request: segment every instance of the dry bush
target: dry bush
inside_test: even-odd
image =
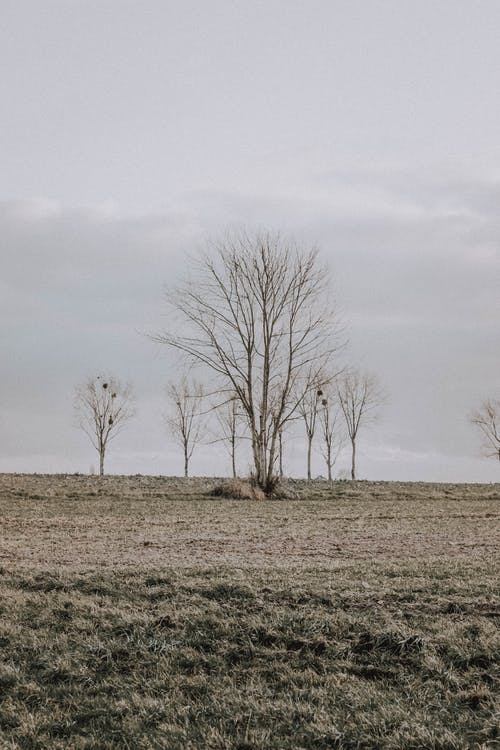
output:
[[[239,500],[264,500],[266,496],[262,489],[258,486],[250,481],[243,480],[238,478],[235,478],[226,480],[215,486],[210,494],[213,496]]]
[[[278,483],[275,487],[272,494],[273,499],[282,500],[301,500],[301,495],[299,491],[291,486],[287,480],[283,480]]]

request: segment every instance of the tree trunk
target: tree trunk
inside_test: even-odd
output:
[[[260,419],[260,432],[259,436],[260,454],[260,467],[265,489],[267,490],[268,486],[268,471],[266,449],[267,449],[266,442],[265,428],[266,428],[265,422],[261,414]],[[272,470],[272,466],[268,467]]]
[[[235,438],[233,433],[232,440],[232,449],[231,453],[232,463],[232,470],[233,478],[236,478],[237,474],[236,473],[235,450]]]
[[[252,449],[255,471],[255,481],[259,487],[265,490],[267,478],[263,458],[262,429],[262,418],[260,418],[260,428],[258,431],[256,426],[253,426],[252,431]]]
[[[254,462],[255,466],[255,480],[259,487],[265,489],[267,479],[262,460],[262,448],[259,440],[256,447],[257,457]]]
[[[184,477],[187,478],[188,476],[188,469],[189,459],[188,455],[187,448],[185,448],[184,453]]]
[[[99,475],[102,476],[104,475],[104,460],[105,450],[102,446],[99,452]]]
[[[329,445],[327,447],[327,457],[326,461],[327,463],[328,477],[328,481],[331,482],[332,480],[332,470],[331,453],[331,449]]]
[[[312,437],[308,435],[308,440],[307,461],[307,478],[310,482],[311,478],[311,457],[312,441]]]
[[[269,454],[266,458],[268,462],[266,469],[266,480],[264,490],[267,494],[268,493],[272,492],[276,484],[275,465],[277,456],[276,455],[276,434],[274,434],[271,440],[271,445],[269,449]]]
[[[282,433],[280,429],[279,434],[279,473],[280,479],[283,479],[284,474],[283,469],[283,448]]]
[[[355,439],[351,439],[352,449],[351,473],[351,479],[355,481],[355,468],[356,454],[356,450]]]

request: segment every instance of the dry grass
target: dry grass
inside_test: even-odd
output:
[[[249,567],[338,566],[364,560],[380,561],[446,559],[489,560],[498,550],[500,539],[498,516],[500,485],[439,485],[383,483],[297,483],[292,486],[299,499],[248,503],[208,497],[217,481],[137,477],[63,477],[0,475],[0,564],[43,568],[146,565],[154,567],[169,565],[180,567],[224,565]]]
[[[214,486],[210,493],[211,497],[216,497],[237,500],[251,500],[264,501],[266,498],[265,494],[259,486],[247,480],[243,480],[239,478],[230,478],[222,481]]]
[[[119,748],[181,750],[310,750],[317,749],[456,750],[498,748],[499,591],[498,516],[499,487],[352,483],[293,485],[300,500],[252,502],[209,499],[207,495],[214,483],[148,478],[37,477],[0,475],[0,748],[99,750]]]

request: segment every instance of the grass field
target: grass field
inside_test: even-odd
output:
[[[498,692],[499,684],[499,485],[444,485],[350,482],[293,483],[290,500],[255,502],[209,498],[212,481],[147,478],[0,475],[0,748],[131,748],[268,750],[340,748],[449,750],[500,747]]]

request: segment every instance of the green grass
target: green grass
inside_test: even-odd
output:
[[[39,497],[17,501],[3,491],[2,540],[9,551],[25,529],[40,528],[29,549],[23,549],[17,559],[4,560],[0,575],[0,748],[55,749],[276,750],[322,749],[461,750],[500,747],[498,712],[499,619],[496,497],[484,494],[440,495],[434,486],[432,507],[412,497],[400,498],[395,490],[380,504],[374,484],[345,504],[342,495],[290,503],[227,503],[195,499],[184,503],[186,524],[176,540],[186,559],[182,565],[161,559],[162,544],[168,546],[180,519],[178,501],[142,498],[115,501],[104,498],[109,555],[104,561],[98,502],[50,496],[50,478],[37,481]],[[113,556],[127,541],[132,549],[138,532],[128,513],[141,514],[139,536],[151,524],[156,552],[151,559],[115,564]],[[323,545],[349,538],[345,553],[334,558],[298,555],[308,538],[315,544],[314,530]],[[86,557],[61,566],[59,545],[80,548],[71,535],[88,533],[79,515],[96,529],[96,540],[86,536]],[[247,550],[260,549],[252,564],[245,565],[232,547],[239,539]],[[276,544],[278,526],[296,552],[289,558]],[[421,535],[436,531],[431,556]],[[379,550],[389,530],[395,549]],[[189,564],[190,549],[196,562],[201,547],[206,564]],[[218,532],[229,545],[224,553],[214,540]],[[272,536],[273,554],[268,554],[266,526]],[[474,529],[476,547],[464,545]],[[371,559],[363,559],[363,547],[373,551]]]

